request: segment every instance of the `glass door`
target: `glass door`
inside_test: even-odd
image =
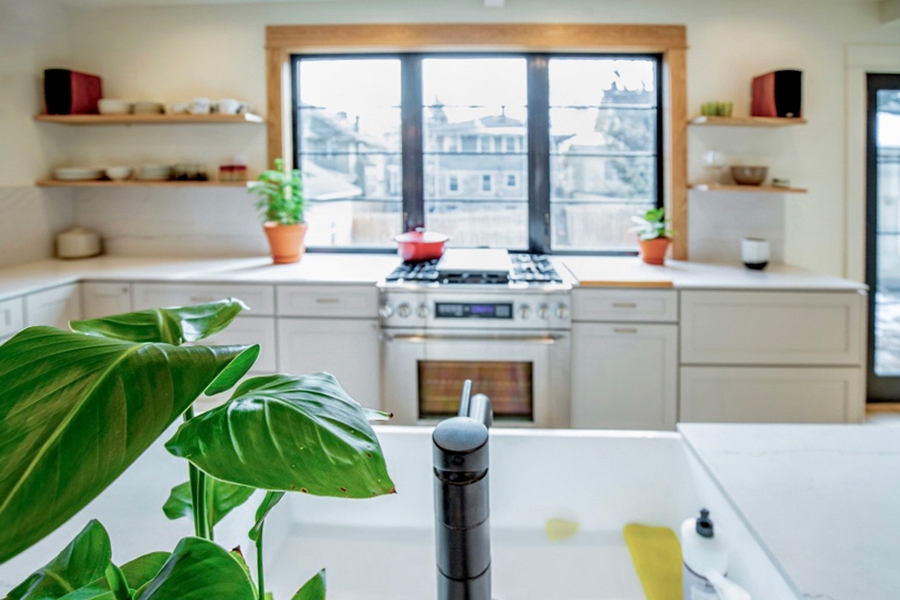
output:
[[[866,275],[869,288],[869,308],[868,397],[870,401],[889,401],[900,402],[900,75],[870,74],[868,78],[867,205],[867,256]]]

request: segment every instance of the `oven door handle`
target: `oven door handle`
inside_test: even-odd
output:
[[[383,332],[383,339],[388,342],[397,341],[416,343],[426,343],[430,341],[510,341],[543,343],[552,344],[565,339],[566,335],[555,333],[540,335],[531,334],[521,335],[512,334],[488,335],[475,333],[471,334],[462,333],[458,334],[410,333],[403,333]]]

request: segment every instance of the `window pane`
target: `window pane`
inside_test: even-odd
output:
[[[548,63],[550,85],[551,185],[551,243],[555,250],[629,250],[638,247],[634,235],[629,232],[632,216],[655,206],[657,195],[657,89],[655,62],[647,59],[588,58],[553,58]]]
[[[655,169],[655,159],[651,157],[614,157],[600,156],[554,155],[551,159],[551,202],[570,200],[627,203],[656,203]]]
[[[422,61],[424,140],[425,227],[451,235],[451,245],[525,248],[528,244],[527,175],[527,85],[526,62],[524,58],[427,58]]]
[[[307,202],[305,218],[309,224],[307,243],[311,246],[392,246],[391,237],[402,231],[401,109],[400,60],[393,58],[334,58],[301,59],[298,63],[297,80],[300,102],[297,112],[298,137],[297,160],[303,174],[304,196]]]
[[[555,251],[576,250],[631,250],[637,248],[636,236],[628,230],[634,225],[630,217],[656,207],[655,201],[645,204],[588,202],[571,199],[552,202],[551,217],[553,225],[551,231],[551,243]]]

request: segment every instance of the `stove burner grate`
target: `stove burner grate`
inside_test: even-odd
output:
[[[562,280],[546,255],[520,253],[522,254],[509,254],[514,266],[509,274],[482,273],[476,272],[441,276],[437,267],[439,259],[422,262],[402,262],[385,280],[390,282],[439,283],[449,285],[459,284],[478,285],[505,285],[509,283],[562,283]]]

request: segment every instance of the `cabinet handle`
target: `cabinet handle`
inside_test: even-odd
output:
[[[615,302],[611,305],[615,308],[627,308],[632,309],[637,307],[637,303],[633,302]]]
[[[635,328],[628,328],[618,327],[613,329],[614,333],[623,334],[635,334],[639,331]]]
[[[189,301],[196,303],[206,303],[213,302],[213,299],[211,297],[199,296],[191,296]]]
[[[341,300],[337,298],[317,298],[316,301],[317,304],[338,304]]]

